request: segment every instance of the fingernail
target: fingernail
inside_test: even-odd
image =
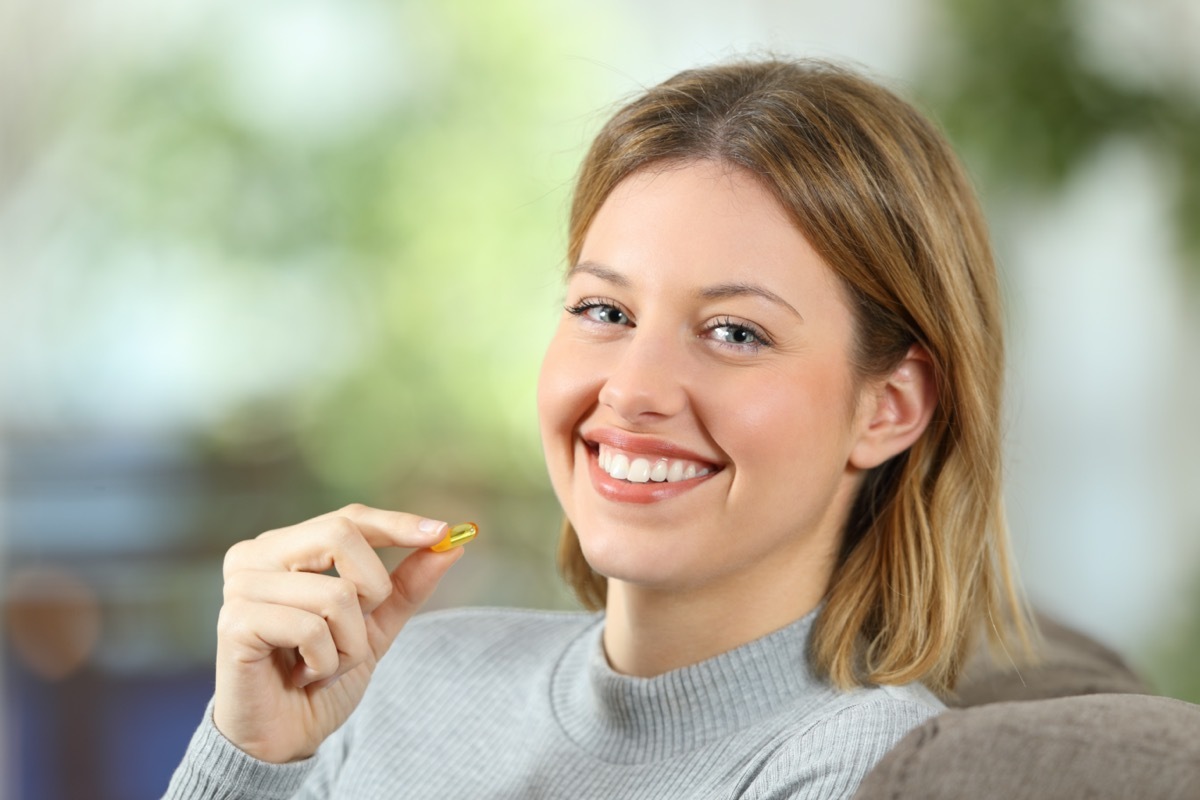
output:
[[[439,532],[447,523],[430,519],[422,519],[418,524],[418,531],[427,535]]]

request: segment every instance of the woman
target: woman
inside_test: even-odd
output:
[[[445,524],[395,512],[355,506],[236,545],[226,558],[215,698],[172,783],[170,797],[848,797],[871,766],[909,729],[942,708],[930,691],[948,692],[977,633],[1024,634],[1007,562],[999,480],[1002,350],[997,287],[984,224],[963,173],[940,134],[912,108],[875,84],[827,64],[765,61],[683,72],[627,104],[603,128],[582,165],[571,213],[566,307],[544,361],[537,397],[547,466],[567,520],[559,548],[563,573],[591,614],[468,609],[410,618],[462,551],[425,550],[445,534]],[[388,575],[372,547],[419,547]]]

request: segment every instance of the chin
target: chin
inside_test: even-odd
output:
[[[680,591],[693,589],[719,578],[729,564],[714,551],[697,552],[698,538],[693,531],[686,534],[670,532],[659,527],[649,531],[632,529],[610,523],[602,527],[603,533],[589,535],[576,528],[582,552],[590,567],[605,578],[648,589],[663,591]],[[679,536],[687,536],[687,541],[681,542]]]
[[[575,528],[583,554],[590,567],[599,574],[609,579],[640,585],[667,586],[678,582],[681,577],[677,544],[665,541],[648,541],[647,535],[626,536],[615,533],[612,525],[605,527],[605,533],[600,535],[588,535]]]

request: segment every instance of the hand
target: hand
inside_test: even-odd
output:
[[[446,525],[409,514],[354,505],[232,546],[224,559],[224,604],[219,615],[214,722],[223,735],[245,752],[264,761],[282,763],[307,757],[344,722],[360,701],[376,665],[410,617],[424,603],[450,566],[461,556],[461,548],[442,553],[426,550],[446,533]],[[418,547],[389,574],[372,547]]]

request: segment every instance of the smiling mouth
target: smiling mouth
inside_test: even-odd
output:
[[[708,463],[694,460],[639,454],[619,449],[606,444],[591,445],[601,471],[613,479],[630,483],[677,483],[703,477],[720,470],[718,466]]]

